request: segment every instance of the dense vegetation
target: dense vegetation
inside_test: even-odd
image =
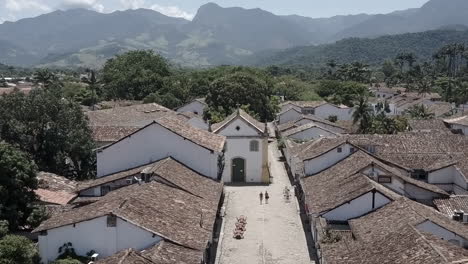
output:
[[[87,122],[79,104],[64,99],[61,85],[55,82],[49,86],[47,85],[42,89],[35,89],[27,95],[20,92],[5,95],[0,98],[0,137],[5,141],[16,146],[31,156],[41,170],[55,173],[76,179],[84,179],[92,177],[94,169],[93,144]]]
[[[357,61],[375,66],[382,64],[385,60],[392,59],[402,53],[412,53],[422,60],[430,59],[437,50],[450,43],[468,43],[468,30],[463,30],[459,31],[455,30],[437,30],[426,32],[387,36],[379,37],[374,39],[358,38],[352,38],[339,41],[334,44],[293,48],[278,52],[266,52],[249,62],[255,65],[282,65],[286,66],[301,65],[315,65],[322,66],[332,59],[341,63],[352,63]]]
[[[206,118],[214,122],[219,122],[234,111],[238,107],[242,107],[261,120],[273,120],[278,109],[279,100],[277,96],[284,96],[289,100],[303,100],[320,98],[315,92],[315,87],[310,83],[305,82],[291,75],[282,75],[274,76],[267,70],[239,67],[224,66],[203,70],[181,69],[170,65],[165,59],[151,51],[133,51],[118,56],[114,59],[108,61],[103,68],[99,81],[102,85],[96,89],[99,100],[120,100],[125,99],[142,100],[146,103],[154,102],[172,109],[179,107],[195,98],[206,97],[209,107]]]

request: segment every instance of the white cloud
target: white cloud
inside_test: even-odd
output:
[[[163,6],[156,4],[155,4],[150,7],[150,8],[167,16],[174,17],[183,18],[188,20],[192,20],[194,18],[194,14],[192,14],[180,9],[179,7],[175,6]]]
[[[15,12],[27,10],[37,10],[45,12],[49,12],[53,10],[48,6],[44,4],[37,1],[31,0],[6,0],[5,7],[10,10]]]
[[[124,9],[136,9],[145,7],[145,0],[120,0],[121,3]]]
[[[61,3],[60,8],[65,10],[70,9],[78,8],[91,9],[99,12],[103,12],[104,11],[104,7],[102,4],[98,3],[98,0],[66,0]]]

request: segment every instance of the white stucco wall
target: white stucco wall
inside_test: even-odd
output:
[[[454,166],[450,166],[439,170],[434,171],[428,174],[428,183],[435,184],[449,183],[453,183],[454,181],[454,176],[456,172],[456,170]]]
[[[342,148],[342,152],[338,154],[338,147],[332,150],[327,153],[315,158],[310,160],[304,161],[304,167],[306,175],[313,175],[317,173],[334,165],[347,157],[351,154],[351,145],[347,144],[344,144],[340,146]]]
[[[138,250],[142,250],[151,246],[162,239],[143,229],[118,218],[116,227],[107,227],[107,215],[87,221],[75,224],[75,226],[69,225],[49,230],[46,236],[39,235],[39,247],[41,258],[43,263],[47,263],[56,259],[58,255],[58,249],[66,243],[71,242],[75,250],[78,255],[86,256],[89,251],[93,250],[97,252],[100,258],[109,256],[121,250],[129,248],[133,248]]]
[[[217,130],[216,133],[228,137],[233,137],[252,136],[258,136],[260,135],[258,134],[263,132],[259,131],[247,123],[243,119],[239,118],[237,118],[231,122],[221,129]],[[240,129],[238,130],[235,128],[239,127]],[[265,129],[263,128],[258,128],[261,129]]]
[[[379,183],[394,191],[402,195],[406,194],[405,193],[405,189],[404,182],[399,179],[398,177],[392,176],[392,174],[375,165],[376,166],[369,166],[369,167],[362,170],[361,172],[369,177],[375,181],[378,182],[379,175],[380,176],[391,176],[392,178],[391,183]]]
[[[340,128],[323,123],[319,122],[315,122],[311,120],[304,118],[303,118],[294,123],[298,126],[304,125],[305,124],[314,123],[319,126],[326,129],[331,131],[335,133],[344,133],[346,132],[345,129]]]
[[[202,118],[198,118],[194,117],[195,118],[191,118],[188,122],[190,125],[196,128],[208,131],[209,126],[208,125]]]
[[[461,130],[464,135],[468,135],[468,126],[459,125],[455,124],[450,125],[451,128],[457,130]]]
[[[340,120],[352,120],[352,116],[353,110],[352,108],[340,108],[330,104],[325,104],[320,106],[315,109],[315,113],[314,115],[323,119],[327,119],[331,116],[337,116],[339,121]]]
[[[195,100],[190,103],[186,105],[181,107],[182,108],[177,109],[177,112],[189,112],[197,114],[203,116],[206,105],[203,104]]]
[[[97,152],[97,176],[100,177],[146,164],[171,156],[203,175],[216,179],[218,170],[217,162],[219,153],[211,151],[183,138],[156,123],[145,128],[115,144]]]
[[[300,119],[302,117],[302,113],[300,113],[291,108],[287,111],[279,115],[278,116],[278,124],[282,124],[287,123],[291,121],[295,121]]]
[[[336,137],[336,135],[318,127],[313,127],[308,129],[289,136],[290,138],[298,140],[307,141],[314,139],[317,139],[323,137]]]
[[[379,208],[392,201],[380,193],[376,191],[375,195],[371,192],[369,192],[357,198],[334,209],[322,215],[328,220],[344,221],[361,216]],[[374,201],[374,207],[373,204],[373,199]]]
[[[434,235],[444,240],[451,241],[449,240],[454,240],[458,241],[458,246],[463,247],[464,247],[468,246],[468,241],[464,238],[428,220],[416,226],[417,229]]]
[[[450,192],[460,192],[461,189],[464,193],[468,188],[468,184],[465,178],[459,170],[454,166],[449,167],[440,169],[432,172],[428,174],[428,182],[432,184],[436,184],[443,189]]]
[[[245,176],[246,182],[253,183],[258,183],[262,181],[262,147],[263,141],[260,139],[251,138],[253,139],[233,138],[228,138],[227,143],[227,149],[225,157],[225,168],[223,174],[223,182],[232,182],[232,160],[235,158],[243,158],[245,161]],[[259,152],[250,152],[250,141],[255,140],[259,141]]]
[[[413,199],[420,200],[424,200],[431,201],[435,198],[439,198],[440,196],[439,194],[435,193],[411,184],[405,184],[405,190],[407,194],[406,196]]]
[[[227,137],[227,142],[225,156],[225,168],[223,174],[223,182],[232,182],[232,160],[236,158],[243,158],[245,161],[245,180],[249,183],[258,183],[262,182],[262,176],[263,144],[267,144],[263,139],[263,134],[258,130],[253,127],[246,121],[239,117],[238,117],[217,132],[216,133]],[[259,143],[259,147],[258,152],[250,151],[250,143],[253,139]]]

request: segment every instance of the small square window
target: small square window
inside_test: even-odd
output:
[[[236,129],[238,131],[240,131],[240,126],[236,126],[235,130]]]
[[[259,150],[259,142],[255,140],[254,140],[250,142],[250,151],[253,152],[258,152]]]
[[[350,153],[354,153],[355,152],[355,148],[351,147],[350,149]]]
[[[342,153],[342,148],[340,147],[338,147],[337,150],[338,153]]]

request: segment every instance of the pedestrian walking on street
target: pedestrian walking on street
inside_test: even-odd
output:
[[[260,201],[260,205],[262,205],[263,199],[263,194],[261,191],[259,195]]]
[[[265,203],[268,204],[269,196],[268,192],[266,190],[265,192]]]

